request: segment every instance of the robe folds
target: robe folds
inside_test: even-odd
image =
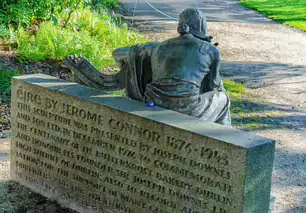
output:
[[[200,87],[180,79],[164,78],[165,79],[152,80],[152,71],[151,56],[152,50],[159,44],[151,42],[144,45],[138,45],[130,47],[129,57],[128,60],[124,61],[121,66],[122,71],[126,73],[125,84],[126,92],[127,96],[135,100],[148,103],[151,102],[160,107],[175,111],[201,119],[205,121],[210,121],[231,127],[230,108],[230,99],[223,89],[223,85],[221,80],[222,89],[207,91],[207,85],[210,81],[214,81],[210,75],[206,75],[202,82]]]

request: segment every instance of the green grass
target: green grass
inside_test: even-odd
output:
[[[228,93],[237,94],[242,94],[244,93],[246,88],[241,84],[237,83],[234,81],[226,79],[223,80],[223,81],[225,89]]]
[[[306,31],[306,0],[240,0],[240,3],[244,6],[248,7],[248,8],[256,10],[273,19],[281,23]]]
[[[23,28],[20,27],[16,36],[18,44],[18,48],[19,54],[22,60],[39,61],[45,59],[50,59],[59,61],[64,59],[68,56],[73,54],[85,56],[92,64],[102,71],[106,67],[115,65],[112,55],[112,51],[119,47],[129,46],[146,42],[146,40],[139,34],[128,29],[126,24],[114,19],[107,11],[102,9],[98,12],[93,11],[89,8],[80,9],[72,13],[68,23],[64,29],[61,24],[67,20],[68,14],[64,12],[58,15],[56,24],[51,21],[43,22],[35,35],[32,35]]]
[[[273,118],[278,116],[277,112],[265,112],[264,110],[267,106],[263,104],[258,104],[262,102],[262,100],[258,100],[258,97],[256,97],[252,94],[249,93],[244,85],[234,82],[235,81],[225,79],[223,80],[225,89],[231,100],[231,109],[232,123],[234,127],[247,131],[251,131],[263,129],[272,129],[276,127],[279,123],[278,121]]]
[[[270,129],[274,129],[275,127],[274,125],[266,124],[259,124],[255,123],[251,123],[249,124],[245,124],[241,126],[244,130],[251,131],[257,130]]]
[[[232,125],[236,128],[247,131],[252,131],[268,129],[272,129],[279,128],[280,122],[279,115],[279,111],[270,111],[272,110],[268,104],[264,103],[265,101],[259,96],[253,93],[248,90],[242,85],[234,82],[230,80],[224,80],[224,84],[226,89],[227,89],[227,93],[230,97],[231,101],[231,109]]]
[[[119,91],[113,91],[107,92],[113,95],[124,97],[126,97],[125,91],[123,90]]]
[[[251,107],[249,107],[247,103],[248,103],[249,95],[246,91],[246,87],[243,85],[234,81],[226,79],[223,80],[223,81],[226,92],[229,96],[231,100],[231,112],[233,113],[250,112],[254,109]]]

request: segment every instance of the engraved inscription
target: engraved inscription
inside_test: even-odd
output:
[[[180,136],[180,129],[173,133],[162,128],[151,128],[144,122],[135,122],[127,117],[109,113],[109,109],[99,110],[89,103],[84,103],[83,108],[78,102],[68,101],[57,97],[55,93],[46,94],[37,92],[24,85],[15,92],[16,101],[13,127],[15,131],[13,138],[15,150],[13,158],[15,163],[15,175],[17,179],[54,195],[66,202],[75,202],[78,206],[91,212],[164,213],[172,212],[191,213],[236,213],[237,202],[232,195],[238,191],[232,183],[234,173],[232,167],[235,158],[222,149],[215,147],[212,143],[196,142],[195,136],[185,137]]]

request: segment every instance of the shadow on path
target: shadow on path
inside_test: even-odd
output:
[[[234,80],[243,84],[250,88],[257,88],[267,86],[272,84],[276,81],[286,78],[300,76],[306,76],[306,66],[297,65],[281,64],[276,63],[248,62],[242,62],[222,61],[221,68],[220,72],[223,77]],[[302,81],[297,83],[303,83]]]
[[[306,183],[306,179],[304,175],[306,172],[305,164],[306,162],[306,153],[303,153],[303,150],[294,150],[286,148],[277,148],[275,155],[274,167],[273,171],[274,175],[272,189],[272,191],[283,192],[276,200],[277,202],[281,202],[284,200],[288,203],[288,199],[283,199],[290,191],[290,197],[293,197],[295,200],[294,205],[287,203],[283,203],[287,207],[281,212],[300,213],[306,212],[306,204],[305,206],[306,198],[306,189],[305,191]],[[276,207],[279,205],[277,203]],[[280,196],[282,197],[280,200]]]

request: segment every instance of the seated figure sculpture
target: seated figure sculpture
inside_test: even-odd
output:
[[[207,24],[205,15],[200,11],[196,9],[186,9],[180,15],[178,30],[179,36],[160,43],[154,42],[123,48],[116,49],[113,53],[113,57],[119,65],[121,70],[117,75],[106,75],[102,74],[92,66],[85,65],[89,62],[85,58],[76,60],[66,59],[64,66],[74,69],[76,82],[83,84],[99,89],[106,90],[117,90],[125,88],[127,96],[133,99],[151,104],[199,118],[206,121],[210,121],[227,126],[231,126],[230,109],[230,100],[226,93],[221,79],[219,74],[220,64],[220,55],[218,49],[210,42],[212,37],[206,37],[206,30]]]

